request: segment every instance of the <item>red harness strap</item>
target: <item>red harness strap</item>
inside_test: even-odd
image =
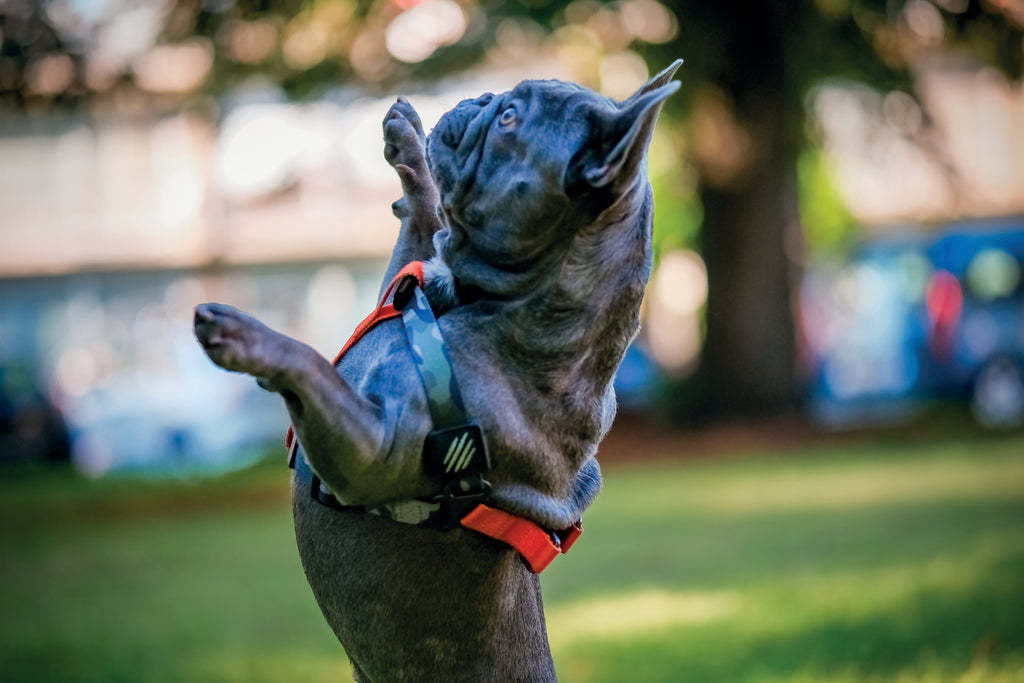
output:
[[[532,521],[480,503],[459,521],[462,526],[508,544],[518,551],[532,571],[539,574],[560,554],[566,553],[583,531],[581,521],[554,535]],[[423,262],[417,261],[407,265],[398,273],[389,285],[376,309],[359,324],[332,363],[336,366],[351,347],[359,341],[374,327],[381,322],[401,315],[401,311],[388,301],[399,283],[407,277],[415,277],[422,288],[423,284]],[[292,448],[295,438],[294,429],[290,424],[286,437],[286,446],[289,451],[289,460],[293,457]]]
[[[565,554],[583,532],[581,520],[554,537],[534,522],[488,506],[484,504],[479,504],[459,522],[465,527],[504,542],[516,549],[525,560],[532,572],[540,574],[559,554]]]

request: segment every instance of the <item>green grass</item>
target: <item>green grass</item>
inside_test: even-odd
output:
[[[667,461],[607,469],[605,489],[585,519],[586,532],[574,549],[545,572],[543,580],[553,652],[562,682],[621,681],[908,683],[1006,683],[1024,681],[1024,437],[998,439],[820,446],[789,453],[769,451],[714,459]],[[349,681],[348,663],[308,592],[294,547],[283,467],[275,460],[238,475],[199,483],[87,482],[67,474],[0,472],[0,681],[206,681]]]

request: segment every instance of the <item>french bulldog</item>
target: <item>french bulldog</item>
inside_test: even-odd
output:
[[[652,191],[647,177],[646,152],[663,101],[678,89],[676,61],[623,102],[616,102],[574,84],[558,81],[525,81],[509,92],[463,101],[441,118],[428,137],[410,102],[400,97],[384,119],[385,157],[400,177],[404,196],[392,206],[402,225],[384,281],[386,285],[407,261],[425,260],[423,291],[436,317],[468,413],[480,427],[491,459],[489,504],[552,531],[571,527],[597,495],[601,477],[595,454],[617,411],[612,379],[639,326],[639,309],[652,264]],[[281,394],[297,435],[298,453],[342,504],[356,507],[339,510],[320,504],[301,483],[293,483],[294,525],[303,568],[319,606],[350,658],[358,681],[548,681],[556,678],[546,632],[539,580],[510,546],[461,526],[445,530],[400,522],[363,510],[376,504],[436,497],[445,483],[423,467],[424,440],[433,428],[425,391],[400,319],[379,323],[335,365],[309,347],[224,304],[202,304],[195,309],[195,333],[206,354],[221,368],[253,375],[264,389]]]

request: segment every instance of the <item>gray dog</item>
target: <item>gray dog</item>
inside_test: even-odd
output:
[[[561,550],[601,484],[595,454],[616,413],[612,379],[639,325],[638,312],[651,265],[652,195],[646,172],[646,151],[662,102],[680,86],[671,78],[681,62],[676,62],[619,104],[571,83],[527,80],[509,92],[464,101],[444,116],[426,139],[416,111],[401,97],[384,120],[385,155],[402,180],[404,196],[393,208],[403,222],[382,292],[382,306],[427,308],[428,334],[443,340],[444,363],[455,380],[441,398],[465,413],[475,432],[460,426],[432,457],[429,446],[440,430],[422,350],[409,342],[416,319],[384,319],[348,350],[336,366],[307,346],[228,306],[207,303],[196,308],[196,335],[209,357],[222,368],[254,375],[261,386],[284,397],[295,432],[293,502],[297,542],[308,581],[325,616],[350,657],[359,681],[554,681],[536,565],[518,542],[469,525],[467,512],[485,508],[541,534],[542,543]],[[407,261],[425,260],[418,291],[410,278],[388,287]]]

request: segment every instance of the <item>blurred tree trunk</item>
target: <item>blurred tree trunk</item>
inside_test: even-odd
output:
[[[700,178],[700,197],[705,211],[700,243],[708,271],[709,293],[706,310],[706,339],[695,384],[697,404],[683,407],[695,417],[755,417],[792,411],[798,406],[800,392],[797,372],[794,297],[802,240],[797,211],[796,165],[803,119],[803,101],[787,82],[786,33],[797,10],[784,3],[762,2],[735,8],[721,24],[723,45],[715,89],[698,90],[692,125],[692,144]]]
[[[713,414],[751,416],[795,409],[798,395],[794,323],[794,272],[786,247],[798,250],[800,241],[795,209],[795,151],[784,138],[779,122],[785,118],[779,108],[761,101],[755,120],[749,120],[757,155],[745,177],[722,185],[703,178],[700,195],[706,213],[700,241],[708,272],[709,292],[706,310],[706,338],[697,379],[704,409]]]

